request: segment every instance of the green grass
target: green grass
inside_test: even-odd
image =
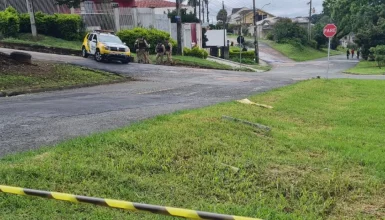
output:
[[[193,67],[198,68],[209,69],[226,70],[230,70],[243,71],[250,72],[251,70],[247,68],[234,68],[228,65],[208,60],[195,57],[185,56],[174,55],[173,57],[174,65],[179,66]],[[156,64],[156,56],[154,55],[150,55],[150,60],[152,64]],[[132,53],[132,57],[136,57],[136,54]],[[163,60],[166,61],[166,55]]]
[[[17,70],[9,70],[5,72],[0,72],[0,90],[7,93],[12,92],[21,92],[45,89],[65,88],[75,86],[84,86],[125,81],[127,78],[103,72],[84,69],[79,67],[62,64],[52,64],[38,63],[39,67],[33,66],[27,67],[29,66],[19,67],[26,69],[22,72],[17,72]]]
[[[366,61],[361,61],[354,67],[345,71],[345,73],[355,74],[362,75],[385,75],[385,67],[379,68],[377,63],[376,62]]]
[[[131,201],[188,208],[215,212],[270,219],[380,219],[385,216],[383,206],[385,202],[385,156],[383,132],[385,128],[385,101],[383,97],[384,81],[326,80],[310,80],[249,98],[258,103],[272,105],[275,109],[267,109],[233,102],[220,104],[202,109],[184,111],[169,115],[161,116],[122,129],[64,142],[57,146],[7,157],[0,160],[0,184],[127,200]],[[44,199],[0,194],[0,219],[172,219],[152,214],[132,213],[84,204],[72,204]],[[222,114],[272,127],[271,133],[265,133],[247,125],[221,120]],[[237,173],[227,165],[239,168]]]
[[[289,58],[295,61],[300,61],[298,62],[305,61],[313,60],[317,59],[327,57],[328,54],[327,49],[322,48],[321,50],[317,50],[313,48],[306,46],[305,45],[302,49],[292,45],[293,44],[281,44],[270,41],[264,40],[265,41],[262,41],[267,43],[273,48]],[[331,50],[331,56],[335,55],[339,55],[344,54],[339,51]]]
[[[23,44],[36,45],[49,47],[64,48],[66,49],[81,50],[82,41],[69,41],[61,39],[48,36],[40,35],[38,35],[38,39],[34,40],[31,34],[18,34],[20,35],[16,38],[6,38],[1,40],[2,42],[11,43],[19,43]]]

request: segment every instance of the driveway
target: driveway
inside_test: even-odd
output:
[[[98,63],[90,59],[67,56],[37,53],[31,52],[34,59],[58,62],[65,62],[92,68],[111,71],[135,78],[137,81],[111,85],[35,94],[4,98],[0,98],[0,156],[13,153],[34,149],[47,145],[52,145],[60,141],[76,137],[126,126],[140,120],[162,114],[172,113],[178,110],[197,108],[206,106],[221,102],[238,99],[317,76],[324,76],[327,63],[323,60],[304,63],[282,63],[269,72],[263,73],[252,73],[210,70],[149,65],[129,64],[129,65]],[[345,69],[354,66],[356,62],[343,60],[343,56],[333,58],[329,77],[347,77],[339,72]],[[13,50],[0,49],[1,52],[8,53]]]

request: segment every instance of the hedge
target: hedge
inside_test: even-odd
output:
[[[255,59],[255,52],[253,51],[245,51],[243,52],[242,53],[242,58],[253,59]],[[229,55],[231,60],[233,58],[238,58],[239,60],[240,55],[240,51],[233,51],[231,49]]]
[[[199,47],[195,47],[191,49],[187,48],[184,48],[183,53],[186,56],[198,57],[199,58],[206,59],[208,56],[208,52],[206,50],[202,49],[199,48]]]
[[[130,30],[123,30],[118,32],[117,35],[124,42],[131,48],[135,48],[135,42],[138,38],[143,37],[144,37],[150,46],[151,46],[150,53],[155,53],[155,48],[159,41],[164,42],[167,38],[171,44],[172,42],[174,53],[177,47],[177,46],[176,42],[172,39],[171,40],[170,34],[164,31],[159,30],[155,29],[147,29],[138,27]]]
[[[17,12],[13,7],[9,7],[4,11],[0,11],[0,35],[1,35],[5,37],[13,37],[17,35],[19,31],[19,28],[20,20],[18,16]]]

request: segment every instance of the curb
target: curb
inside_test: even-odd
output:
[[[82,56],[82,51],[80,50],[67,49],[63,48],[49,47],[31,44],[15,43],[0,42],[0,47],[11,49],[37,52],[54,54],[63,55],[78,56]]]

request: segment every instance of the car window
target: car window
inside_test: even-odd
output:
[[[88,36],[88,40],[91,41],[93,36],[93,34],[89,34]]]
[[[99,37],[99,41],[101,42],[122,44],[122,42],[119,38],[119,37],[112,35],[100,35]]]
[[[94,38],[92,39],[97,41],[97,35],[94,35],[93,37]]]

